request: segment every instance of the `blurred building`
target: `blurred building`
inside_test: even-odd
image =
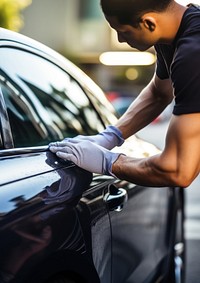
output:
[[[33,0],[31,5],[23,11],[24,17],[25,25],[21,32],[22,33],[32,37],[61,52],[82,55],[89,53],[93,53],[102,51],[108,48],[109,42],[108,31],[108,27],[103,17],[98,0]]]

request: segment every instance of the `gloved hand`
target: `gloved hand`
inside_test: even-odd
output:
[[[65,138],[63,141],[63,142],[68,141],[74,143],[75,143],[86,140],[90,141],[107,149],[112,149],[116,146],[119,146],[123,144],[124,140],[122,136],[122,134],[120,130],[114,126],[107,126],[105,130],[102,132],[96,135],[87,136],[79,135],[73,138]]]
[[[54,145],[50,144],[48,148],[60,158],[71,161],[80,167],[90,172],[95,173],[109,175],[115,176],[112,173],[112,164],[116,161],[120,154],[121,153],[114,153],[98,145],[97,145],[90,141],[83,141],[76,143],[67,142],[67,141],[60,142],[54,143]]]

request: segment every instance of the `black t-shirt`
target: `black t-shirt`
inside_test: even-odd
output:
[[[200,112],[200,7],[196,5],[191,4],[184,14],[182,19],[181,24],[175,39],[172,45],[160,44],[155,45],[157,56],[157,60],[156,73],[159,78],[162,79],[170,78],[174,89],[175,103],[173,114],[177,115],[184,114],[195,113]]]

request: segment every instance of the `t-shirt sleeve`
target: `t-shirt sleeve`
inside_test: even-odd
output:
[[[171,66],[171,77],[174,90],[175,102],[174,111],[173,109],[173,114],[177,115],[193,113],[197,113],[200,112],[200,50],[199,45],[200,47],[200,43],[199,34],[197,39],[194,35],[191,37],[185,38],[184,40],[175,53],[174,60]]]

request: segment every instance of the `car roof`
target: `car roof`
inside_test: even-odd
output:
[[[0,42],[5,41],[9,42],[18,43],[25,45],[43,52],[43,53],[50,54],[48,55],[52,54],[52,56],[58,56],[57,52],[53,51],[54,50],[50,48],[36,40],[33,39],[27,36],[20,34],[20,33],[9,30],[8,29],[0,28]]]
[[[76,72],[81,72],[81,70],[75,65],[65,57],[60,54],[54,50],[42,43],[27,36],[20,34],[20,33],[9,30],[8,29],[0,28],[0,46],[16,46],[21,47],[34,49],[35,51],[57,60],[60,62],[65,62],[65,63],[72,73],[76,74]]]

